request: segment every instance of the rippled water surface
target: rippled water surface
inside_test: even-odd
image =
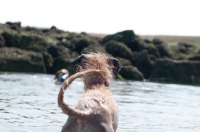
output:
[[[118,104],[119,110],[119,121],[118,132],[196,132],[200,131],[200,87],[192,86],[168,84],[164,84],[144,82],[128,82],[116,81],[112,83],[111,89],[114,93],[114,96]],[[57,132],[61,131],[61,127],[65,123],[67,116],[63,114],[57,105],[57,96],[60,86],[56,85],[52,82],[54,75],[38,74],[0,73],[0,132]],[[83,92],[83,85],[80,79],[77,79],[70,87],[65,94],[65,98],[69,104],[73,106],[77,103]]]

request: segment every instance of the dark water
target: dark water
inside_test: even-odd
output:
[[[129,82],[115,81],[111,86],[118,104],[119,110],[119,121],[118,132],[196,132],[200,131],[200,87],[181,85],[167,84],[163,84],[144,82]],[[63,124],[65,123],[67,116],[63,114],[57,105],[57,96],[60,86],[52,83],[53,75],[37,74],[16,74],[0,73],[0,132],[59,132]],[[83,92],[83,85],[80,79],[77,79],[66,92],[65,98],[70,105],[74,106],[81,96]]]

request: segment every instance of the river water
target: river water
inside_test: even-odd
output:
[[[118,104],[119,112],[119,123],[117,132],[200,132],[200,87],[194,86],[155,83],[132,81],[125,82],[121,81],[115,81],[110,85]],[[9,73],[8,73],[0,73],[0,132],[60,132],[63,125],[68,117],[62,113],[60,108],[57,105],[57,96],[60,86],[56,85],[52,82],[54,75],[40,74]],[[83,92],[83,85],[80,79],[74,80],[74,82],[66,92],[65,99],[71,106],[75,106]]]

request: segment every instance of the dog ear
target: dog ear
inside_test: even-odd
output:
[[[119,61],[115,58],[108,58],[108,63],[111,67],[112,65],[112,71],[114,76],[117,76],[118,72],[119,72],[122,66]]]
[[[86,57],[83,55],[80,56],[75,60],[72,62],[71,61],[69,65],[78,65],[82,62],[80,61]]]
[[[83,55],[80,56],[75,60],[72,62],[70,62],[68,70],[69,69],[71,69],[76,70],[74,69],[77,65],[81,65],[81,61],[84,59],[85,59],[87,58]]]

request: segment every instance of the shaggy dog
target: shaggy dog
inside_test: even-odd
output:
[[[118,110],[117,105],[114,99],[109,87],[110,83],[114,76],[116,76],[120,69],[121,65],[116,58],[110,58],[103,54],[99,53],[91,53],[89,54],[84,54],[79,57],[74,61],[70,63],[70,67],[78,66],[79,72],[71,76],[63,83],[58,96],[58,104],[62,111],[69,116],[67,121],[63,127],[61,132],[116,132],[118,124]],[[75,108],[70,107],[67,103],[64,102],[64,92],[73,81],[78,77],[82,77],[85,86],[84,87],[85,91],[82,97]]]

